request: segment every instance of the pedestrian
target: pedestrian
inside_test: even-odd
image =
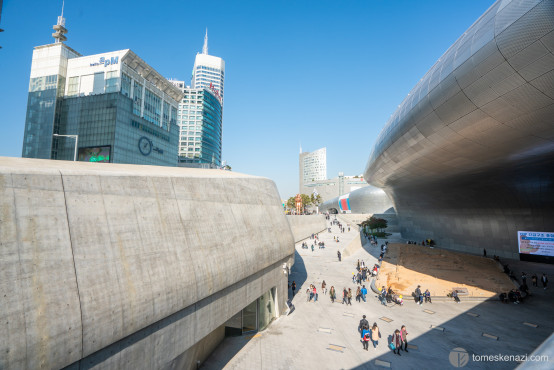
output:
[[[386,295],[387,291],[384,285],[381,290],[381,296],[380,294],[381,302],[382,304],[386,306]]]
[[[536,287],[538,286],[537,281],[538,283],[538,278],[536,274],[533,274],[532,277],[532,284],[535,288]]]
[[[360,320],[358,329],[360,333],[362,338],[363,338],[363,332],[362,334],[363,329],[369,329],[369,324],[366,318],[366,315],[363,315],[362,319]]]
[[[357,270],[360,271],[360,261],[358,258],[357,263]]]
[[[371,330],[371,339],[374,349],[376,349],[377,348],[379,339],[381,336],[379,329],[376,323],[374,321],[374,323]]]
[[[312,243],[311,248],[312,253],[314,250],[314,246]]]
[[[521,278],[522,280],[522,285],[526,285],[527,274],[526,276],[525,272],[522,272]]]
[[[368,346],[371,334],[368,327],[364,327],[364,328],[362,331],[362,336],[363,350],[364,348],[367,352],[368,350]]]
[[[321,288],[322,286],[322,293],[325,295],[327,291],[326,286],[325,280],[323,280],[322,284]]]
[[[315,285],[313,285],[313,289],[314,303],[317,302],[318,296],[317,291]]]
[[[407,336],[408,335],[407,330],[405,325],[402,325],[400,332],[402,342],[401,345],[401,350],[402,348],[402,343],[404,347],[403,350],[406,352],[408,352],[407,345],[408,345]]]
[[[365,286],[366,285],[363,285],[361,291],[361,297],[364,302],[366,302],[366,298],[367,290]]]
[[[415,292],[416,302],[420,305],[422,304],[423,300],[423,295],[420,288],[420,285],[418,285]]]
[[[293,297],[295,296],[296,284],[294,280],[291,285],[292,293]]]
[[[541,280],[543,287],[543,289],[546,290],[547,288],[548,279],[545,273],[544,272],[541,278]]]
[[[331,286],[330,291],[330,298],[332,303],[334,303],[334,302],[336,298],[336,294],[334,286]]]
[[[357,287],[356,296],[356,301],[359,302],[361,301],[361,291],[360,286]]]
[[[309,301],[310,301],[314,298],[314,294],[313,289],[314,288],[313,284],[310,284],[310,288],[309,286],[310,292],[310,297]]]
[[[338,260],[340,263],[341,259],[341,255],[340,251],[337,251]]]
[[[342,304],[348,304],[348,292],[345,287],[344,289],[343,287],[343,299]]]
[[[309,302],[311,298],[310,296],[311,294],[309,287],[306,291],[307,302]]]
[[[485,247],[483,250],[483,256],[486,257],[487,257],[487,253]]]
[[[452,296],[454,299],[456,303],[460,303],[460,300],[457,293],[457,290],[454,290],[452,294]]]
[[[393,353],[398,354],[400,357],[400,350],[402,343],[400,332],[397,328],[392,336],[392,340],[390,346],[392,350],[393,348]]]
[[[348,288],[347,296],[348,300],[348,303],[346,304],[352,305],[351,302],[352,297],[352,293],[351,288]]]

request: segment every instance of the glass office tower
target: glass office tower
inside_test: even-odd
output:
[[[129,49],[88,56],[81,56],[61,42],[34,48],[22,157],[65,160],[73,160],[76,152],[79,161],[176,166],[178,145],[177,107],[183,96],[181,91],[170,83]]]
[[[179,156],[178,165],[188,167],[202,167],[215,168],[221,166],[222,132],[222,107],[220,98],[215,93],[208,89],[197,89],[182,87],[184,96],[179,106],[178,119],[178,123],[180,127],[179,148]],[[170,81],[176,86],[184,86],[183,81]]]

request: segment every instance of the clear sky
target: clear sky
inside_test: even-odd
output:
[[[267,177],[275,181],[283,200],[298,192],[298,158],[300,142],[305,152],[327,146],[327,177],[336,177],[340,170],[346,175],[362,174],[375,139],[387,120],[411,89],[443,53],[493,4],[492,0],[436,0],[414,1],[372,0],[248,0],[194,1],[96,0],[92,1],[66,0],[64,14],[68,31],[66,44],[85,56],[129,48],[164,76],[184,80],[189,84],[195,54],[201,51],[205,29],[209,35],[209,53],[223,58],[226,62],[225,99],[223,122],[223,157],[234,171]],[[31,59],[34,46],[52,43],[52,27],[61,11],[62,0],[4,0],[0,27],[5,30],[0,36],[0,156],[21,157]]]

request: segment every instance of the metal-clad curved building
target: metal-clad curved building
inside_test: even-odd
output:
[[[374,214],[379,213],[383,213],[391,208],[392,204],[390,200],[382,189],[372,186],[366,186],[341,196],[329,200],[321,204],[320,210],[324,212],[337,213]]]
[[[507,257],[518,257],[517,230],[550,231],[554,228],[554,1],[517,1],[505,0],[496,2],[450,47],[412,90],[382,130],[371,153],[364,176],[370,184],[383,188],[394,203],[403,237],[415,239],[434,238],[441,247],[479,253],[486,247],[489,253]]]

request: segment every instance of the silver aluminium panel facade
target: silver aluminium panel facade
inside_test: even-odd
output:
[[[382,130],[372,151],[364,175],[368,182],[385,190],[395,205],[403,236],[415,240],[434,238],[439,246],[480,254],[485,246],[489,254],[511,257],[518,257],[517,230],[551,230],[554,219],[554,1],[497,1],[451,46],[412,90]]]

